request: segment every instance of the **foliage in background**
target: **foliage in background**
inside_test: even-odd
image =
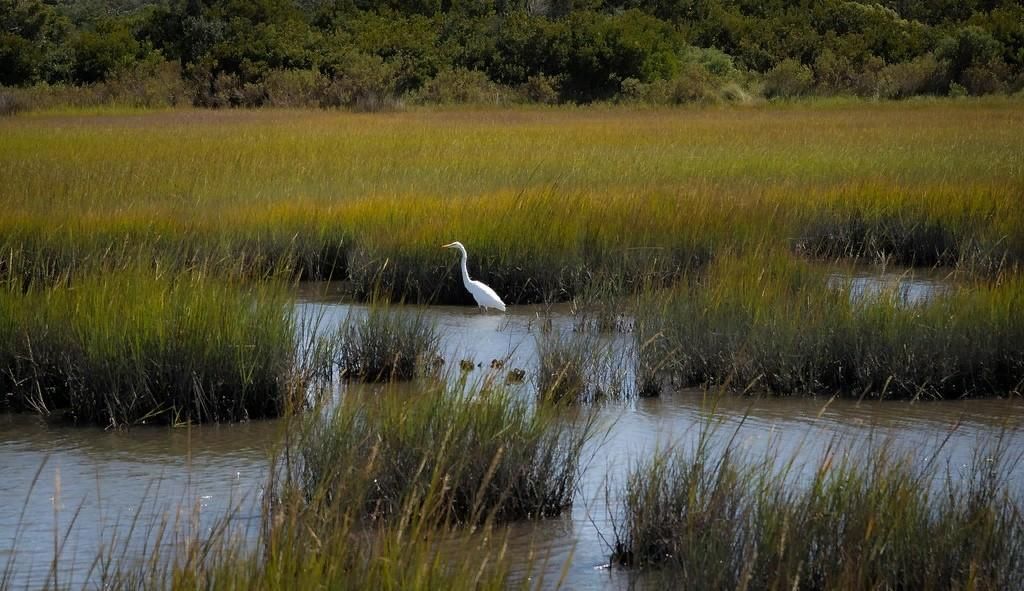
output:
[[[407,97],[426,102],[447,102],[643,100],[658,103],[729,101],[761,92],[768,98],[839,94],[894,98],[920,94],[982,94],[1016,92],[1024,87],[1024,7],[1012,0],[937,4],[923,0],[850,1],[822,0],[796,8],[783,1],[718,0],[684,3],[661,0],[608,0],[549,2],[376,2],[277,0],[246,2],[235,0],[146,0],[109,3],[75,0],[53,4],[39,0],[0,1],[0,85],[11,87],[88,85],[85,95],[123,103],[131,98],[105,88],[129,72],[173,62],[180,70],[189,101],[201,106],[341,106],[362,110],[395,109]],[[182,101],[179,92],[161,92],[160,105]],[[49,98],[27,104],[41,108],[55,99]]]

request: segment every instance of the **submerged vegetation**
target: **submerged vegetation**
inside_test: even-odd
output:
[[[1010,489],[1009,476],[1020,460],[998,442],[977,452],[973,461],[955,476],[936,461],[922,462],[885,444],[855,453],[833,441],[807,475],[799,465],[767,455],[762,461],[745,455],[737,445],[714,446],[706,427],[692,449],[664,450],[635,466],[622,488],[616,519],[613,560],[632,567],[659,566],[672,585],[684,588],[817,589],[913,588],[918,589],[972,588],[985,589],[1017,589],[1024,574],[1024,526],[1018,496]]]

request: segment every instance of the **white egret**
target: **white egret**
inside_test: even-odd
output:
[[[503,312],[507,309],[504,303],[494,290],[485,284],[479,281],[470,279],[467,267],[467,252],[464,246],[460,242],[456,241],[441,247],[446,248],[457,248],[461,253],[461,267],[463,282],[465,287],[471,294],[479,307],[484,309],[493,308]]]

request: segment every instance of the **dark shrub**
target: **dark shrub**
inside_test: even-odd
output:
[[[525,83],[521,85],[519,91],[528,101],[545,104],[553,104],[559,101],[562,80],[558,77],[547,76],[542,74],[538,74],[529,77]]]
[[[317,70],[272,70],[264,77],[262,86],[266,94],[266,104],[275,107],[317,107],[323,99],[328,82]]]
[[[443,70],[427,82],[419,92],[417,98],[423,102],[434,104],[500,104],[507,101],[507,90],[489,80],[485,73],[478,71],[461,68]]]
[[[878,90],[879,96],[886,98],[903,98],[923,94],[940,94],[948,84],[946,67],[931,54],[926,54],[912,61],[885,66],[879,73]]]
[[[28,106],[22,97],[14,90],[10,89],[0,88],[0,116],[12,116],[27,109]]]
[[[765,74],[764,81],[764,95],[768,98],[793,98],[803,96],[809,93],[812,88],[814,77],[811,69],[792,59],[788,59],[781,62]]]
[[[961,80],[968,93],[977,96],[1004,92],[1006,87],[998,73],[999,67],[998,63],[994,63],[983,65],[974,65],[964,70],[961,76]]]
[[[346,55],[343,61],[337,65],[333,77],[326,90],[322,105],[328,107],[343,107],[363,111],[373,111],[393,109],[400,106],[396,81],[399,74],[399,69],[396,63],[385,61],[377,55],[370,55],[358,52],[353,52]]]

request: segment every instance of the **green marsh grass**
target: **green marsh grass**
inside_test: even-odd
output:
[[[299,482],[308,500],[329,505],[358,499],[363,518],[370,521],[404,519],[411,503],[418,505],[429,498],[433,506],[410,508],[415,515],[424,512],[440,516],[444,524],[471,524],[557,516],[571,506],[580,471],[580,453],[593,432],[591,414],[570,422],[543,405],[533,406],[493,383],[451,385],[439,382],[426,385],[414,394],[386,393],[366,403],[347,397],[326,420],[316,416],[299,446]]]
[[[780,394],[837,394],[873,398],[954,398],[985,395],[1020,395],[1024,386],[1024,285],[1018,274],[1004,277],[999,283],[962,282],[921,302],[904,302],[896,289],[857,295],[849,283],[829,285],[828,270],[785,254],[721,258],[701,279],[649,300],[637,334],[642,366],[659,369],[683,386],[729,383],[733,389]]]
[[[723,447],[712,444],[708,425],[691,448],[665,449],[635,466],[622,487],[613,540],[613,561],[632,567],[655,567],[676,588],[795,589],[1017,589],[1024,574],[1024,522],[1020,510],[1020,498],[1012,493],[1009,477],[1019,461],[998,440],[977,452],[972,463],[956,469],[933,460],[924,462],[886,443],[863,450],[842,450],[834,439],[808,475],[793,461],[767,454],[764,459],[752,458],[731,441]]]
[[[563,333],[556,329],[539,334],[536,341],[537,363],[535,378],[538,399],[546,403],[563,404],[580,404],[593,403],[605,400],[620,400],[630,397],[633,392],[628,388],[626,371],[625,352],[617,351],[612,341],[592,332],[575,332]]]
[[[291,418],[283,448],[271,468],[257,543],[247,544],[226,534],[211,542],[190,546],[162,572],[149,567],[158,561],[148,561],[139,579],[173,587],[280,589],[306,588],[371,589],[503,589],[529,586],[532,557],[525,559],[526,580],[517,584],[508,577],[512,561],[524,559],[506,554],[502,534],[494,527],[505,521],[559,515],[570,505],[580,469],[578,456],[591,431],[589,424],[572,424],[480,383],[458,391],[437,383],[431,390],[412,394],[399,390],[368,398],[346,396],[332,411]]]
[[[200,272],[161,276],[142,270],[92,274],[48,285],[34,284],[25,290],[13,282],[5,284],[0,294],[0,384],[10,406],[44,413],[61,412],[76,421],[118,427],[143,422],[171,423],[238,420],[279,415],[289,402],[284,395],[297,366],[294,323],[290,315],[288,294],[283,285],[270,283],[240,284],[208,277]]]
[[[572,403],[593,401],[600,397],[600,392],[593,380],[593,366],[597,360],[591,348],[593,338],[586,339],[572,335],[563,335],[553,330],[537,338],[537,369],[536,380],[539,399],[557,403],[566,402]]]
[[[957,265],[991,277],[1024,261],[1024,208],[1020,207],[1024,117],[1016,99],[976,101],[912,101],[903,103],[763,106],[751,108],[661,109],[585,108],[450,111],[424,110],[370,116],[316,111],[176,111],[86,115],[37,114],[0,120],[0,235],[4,236],[1,261],[22,257],[21,270],[32,278],[98,263],[117,267],[121,258],[159,259],[179,267],[241,270],[256,276],[283,265],[299,277],[351,279],[357,292],[369,297],[377,287],[405,301],[466,302],[452,254],[437,247],[456,239],[468,245],[470,273],[491,285],[510,303],[572,299],[597,278],[618,277],[623,290],[671,282],[725,250],[751,252],[766,246],[816,256],[890,260],[922,265]]]
[[[212,525],[198,528],[198,507],[133,527],[127,534],[150,542],[140,549],[136,539],[113,538],[87,567],[90,584],[109,589],[471,589],[534,588],[530,576],[535,558],[507,554],[502,531],[494,527],[504,520],[543,517],[560,513],[570,504],[578,473],[580,448],[588,436],[589,426],[557,421],[555,416],[528,407],[510,396],[473,386],[458,392],[440,389],[408,399],[401,390],[363,400],[348,395],[331,411],[289,416],[281,425],[283,439],[273,445],[255,527],[247,524],[245,499]],[[46,588],[61,588],[65,558],[58,551]],[[0,582],[13,584],[19,580],[17,565],[9,565]],[[514,559],[526,579],[517,583],[508,576]]]
[[[336,338],[338,361],[343,378],[370,382],[393,381],[405,381],[432,374],[435,367],[434,363],[441,358],[439,352],[440,335],[435,325],[423,312],[396,309],[385,303],[378,302],[371,305],[365,316],[346,319]]]

